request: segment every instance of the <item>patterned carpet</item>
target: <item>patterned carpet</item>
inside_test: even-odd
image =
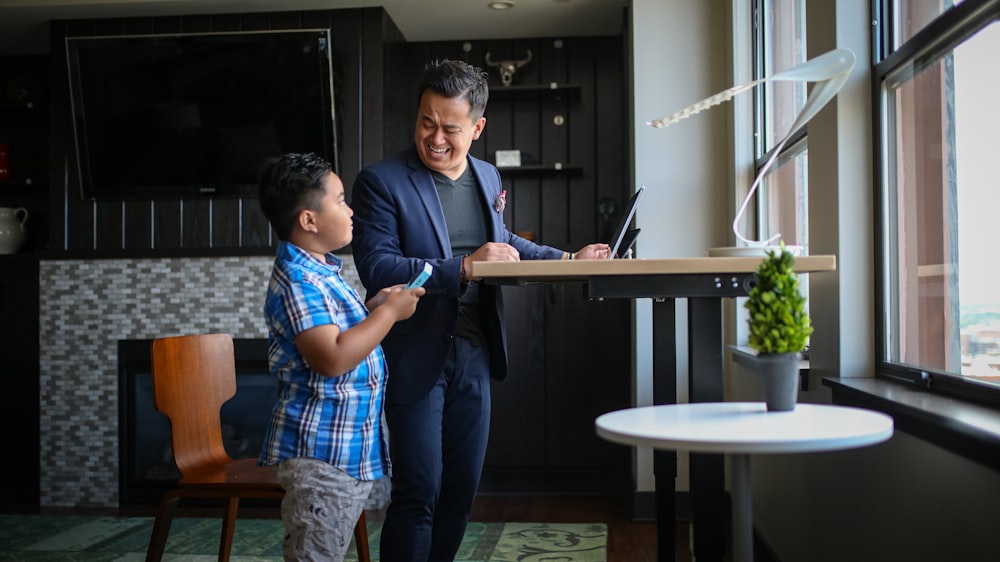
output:
[[[73,516],[0,515],[0,561],[143,561],[153,522],[151,517],[95,517]],[[557,560],[561,562],[590,562],[606,560],[606,526],[602,524],[512,523],[485,523],[471,522],[456,560],[466,562],[540,562],[544,560]],[[220,519],[182,517],[174,520],[166,547],[165,562],[197,562],[217,560]],[[281,560],[282,522],[272,519],[239,519],[236,526],[232,562],[268,562]],[[373,561],[378,559],[380,523],[368,522],[369,538]],[[357,559],[352,546],[346,560],[353,561]]]

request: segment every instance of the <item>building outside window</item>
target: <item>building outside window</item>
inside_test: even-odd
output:
[[[756,239],[763,240],[779,233],[786,245],[808,246],[808,222],[807,217],[808,190],[807,175],[808,153],[804,130],[783,146],[772,167],[762,179],[758,190]],[[771,76],[806,61],[805,0],[756,0],[753,8],[755,53],[754,79]],[[755,175],[762,169],[781,139],[785,137],[806,100],[808,92],[806,83],[795,81],[769,81],[757,87],[754,95]]]
[[[997,58],[1000,48],[1000,0],[967,0],[960,2],[882,0],[874,3],[878,21],[875,75],[878,102],[875,114],[877,160],[879,285],[880,375],[920,381],[936,387],[1000,404],[1000,250],[995,242],[1000,221],[1000,183],[997,170],[1000,109],[995,99],[1000,86]]]

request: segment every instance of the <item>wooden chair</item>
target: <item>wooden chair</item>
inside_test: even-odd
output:
[[[154,339],[152,346],[152,375],[156,409],[170,418],[174,458],[181,475],[177,488],[164,495],[157,510],[146,558],[148,562],[161,560],[175,510],[180,498],[209,498],[225,500],[223,521],[218,560],[229,561],[240,498],[264,498],[281,499],[285,494],[277,479],[274,467],[256,466],[256,459],[235,460],[228,455],[223,446],[220,412],[222,405],[236,394],[236,377],[233,341],[229,334],[207,334]],[[365,516],[363,511],[353,532],[360,562],[370,562]]]

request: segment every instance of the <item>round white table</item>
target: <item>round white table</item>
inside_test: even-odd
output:
[[[795,410],[786,412],[768,412],[763,402],[724,402],[663,405],[633,408],[606,413],[595,419],[596,431],[600,437],[616,443],[686,451],[729,454],[733,509],[732,537],[734,562],[752,561],[752,506],[749,455],[753,453],[796,453],[826,451],[867,446],[888,440],[893,435],[893,419],[885,414],[863,409],[819,404],[797,404]]]

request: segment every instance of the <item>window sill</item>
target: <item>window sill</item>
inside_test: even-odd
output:
[[[896,429],[900,430],[991,468],[1000,470],[1000,410],[937,394],[900,383],[872,378],[837,378],[827,377],[822,379],[822,384],[831,388],[833,402],[840,405],[861,407],[883,412],[893,417]]]

